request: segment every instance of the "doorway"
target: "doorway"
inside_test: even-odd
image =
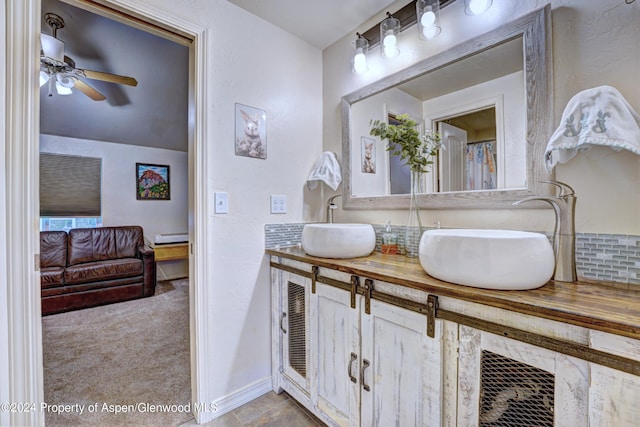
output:
[[[191,400],[190,383],[188,280],[168,280],[188,276],[188,261],[161,261],[156,239],[157,234],[186,234],[188,230],[188,119],[189,44],[173,35],[150,34],[142,24],[136,29],[123,20],[103,16],[100,10],[84,10],[82,2],[75,5],[56,0],[42,0],[43,34],[57,34],[53,40],[63,44],[66,67],[84,71],[80,75],[49,65],[49,54],[40,69],[50,78],[40,88],[40,142],[41,162],[52,155],[57,159],[72,151],[75,159],[95,158],[101,165],[91,176],[102,177],[96,191],[84,192],[76,208],[85,213],[89,194],[101,200],[93,212],[104,226],[136,225],[142,228],[146,244],[155,248],[157,285],[152,296],[111,305],[101,305],[76,312],[42,316],[44,398],[48,404],[89,401],[107,403],[134,404],[142,400],[164,405],[177,404],[186,405]],[[144,414],[137,410],[123,415],[102,411],[81,415],[46,410],[44,416],[47,425],[125,421],[134,425],[139,418],[149,423],[179,424],[189,420],[190,415],[180,411]],[[145,200],[129,191],[142,163],[155,171],[164,168],[164,194],[156,200]],[[47,218],[43,231],[90,227],[90,223],[74,218],[62,222],[60,218]],[[58,86],[65,77],[71,80],[70,95],[65,95]],[[47,191],[41,190],[41,212],[46,207]],[[72,192],[66,192],[53,203],[54,208]],[[67,189],[77,185],[72,181],[61,187]],[[67,168],[59,177],[66,183]],[[163,126],[142,126],[162,121]],[[62,210],[66,217],[74,212]],[[96,99],[95,92],[106,99]],[[94,374],[86,377],[87,368]],[[98,303],[105,297],[95,297]]]
[[[437,129],[441,136],[444,149],[439,154],[438,164],[439,192],[460,191],[489,190],[497,188],[497,156],[498,148],[496,118],[496,108],[494,104],[493,106],[469,112],[436,121]]]
[[[5,12],[5,28],[11,50],[7,50],[6,99],[12,106],[11,114],[5,114],[7,153],[4,161],[7,166],[6,176],[12,177],[11,186],[6,185],[7,214],[7,233],[1,237],[8,247],[14,248],[11,256],[6,258],[8,333],[2,337],[8,344],[8,359],[0,361],[2,373],[11,372],[10,376],[3,376],[2,383],[8,401],[25,402],[42,402],[42,341],[40,325],[40,301],[38,263],[32,263],[38,252],[38,231],[33,225],[37,223],[38,213],[37,201],[28,195],[37,194],[38,172],[38,102],[36,65],[39,56],[37,38],[40,33],[40,0],[8,0]],[[134,11],[109,9],[111,13],[118,13],[138,21],[143,17],[154,25],[173,30],[193,39],[190,55],[189,139],[189,205],[193,207],[190,211],[189,227],[190,245],[189,269],[190,285],[190,324],[192,395],[193,401],[204,401],[207,395],[202,378],[206,378],[204,359],[197,344],[203,341],[203,301],[196,296],[203,293],[203,278],[207,276],[207,266],[198,261],[199,254],[207,252],[203,237],[207,235],[206,203],[194,203],[204,197],[207,174],[205,134],[203,127],[208,94],[203,89],[207,67],[203,59],[206,49],[205,28],[143,4]],[[42,412],[35,411],[28,413],[1,415],[1,419],[15,425],[40,425],[44,424]],[[97,7],[96,1],[82,2]]]

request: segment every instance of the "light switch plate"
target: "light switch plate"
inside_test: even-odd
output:
[[[287,214],[287,195],[271,195],[271,211],[270,209],[271,214]]]
[[[228,192],[214,192],[214,201],[215,205],[214,212],[217,214],[228,214]]]

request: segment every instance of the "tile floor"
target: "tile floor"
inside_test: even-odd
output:
[[[291,427],[315,427],[324,426],[326,425],[285,393],[277,394],[270,392],[208,423],[200,425],[204,427],[252,427],[265,426],[280,427],[284,426]],[[193,420],[179,427],[187,427],[196,426],[195,421]]]

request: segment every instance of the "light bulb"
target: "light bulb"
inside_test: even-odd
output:
[[[40,71],[39,79],[40,87],[41,87],[48,82],[49,78],[49,77],[48,73],[43,70]]]
[[[71,95],[72,93],[72,91],[70,87],[66,87],[62,85],[58,82],[56,82],[56,89],[58,94],[61,95]]]
[[[364,38],[357,32],[358,37],[355,41],[355,54],[353,60],[353,73],[360,74],[368,71],[367,58],[366,56],[368,48],[368,41]]]
[[[385,47],[386,48],[395,48],[396,43],[397,39],[395,35],[393,34],[389,34],[384,36],[383,44]]]
[[[470,0],[468,6],[469,12],[474,15],[476,15],[480,14],[484,12],[490,7],[491,3],[491,1],[487,0]]]
[[[399,50],[396,46],[397,39],[395,35],[389,34],[384,37],[383,42],[383,46],[384,56],[389,58],[397,56],[399,54]]]
[[[367,61],[365,53],[359,52],[354,56],[354,65],[353,67],[355,72],[359,74],[362,73],[366,72],[368,69]]]
[[[427,39],[432,39],[439,35],[441,29],[437,26],[432,25],[430,26],[425,26],[423,29],[423,36]]]
[[[416,13],[419,18],[417,27],[419,32],[419,38],[423,40],[430,40],[436,37],[441,33],[441,29],[439,15],[439,0],[417,0],[416,5]]]
[[[387,12],[388,18],[381,22],[380,27],[381,49],[381,55],[389,58],[397,56],[400,52],[397,46],[397,39],[396,35],[400,29],[400,20],[393,17]]]
[[[71,88],[75,85],[75,81],[76,81],[74,77],[69,75],[58,73],[56,79],[57,77],[57,83],[59,83],[62,87],[67,88]]]
[[[436,20],[436,16],[434,12],[430,10],[422,14],[421,19],[421,23],[423,27],[428,27],[433,26]]]

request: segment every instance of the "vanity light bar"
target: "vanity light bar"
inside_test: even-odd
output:
[[[404,31],[407,28],[417,23],[416,4],[417,0],[413,0],[408,4],[397,11],[391,14],[395,18],[399,19],[400,23],[400,32]],[[380,43],[380,22],[375,25],[366,31],[360,33],[362,37],[368,40],[370,49],[376,46]],[[455,1],[456,0],[440,0],[440,9],[442,9]]]

